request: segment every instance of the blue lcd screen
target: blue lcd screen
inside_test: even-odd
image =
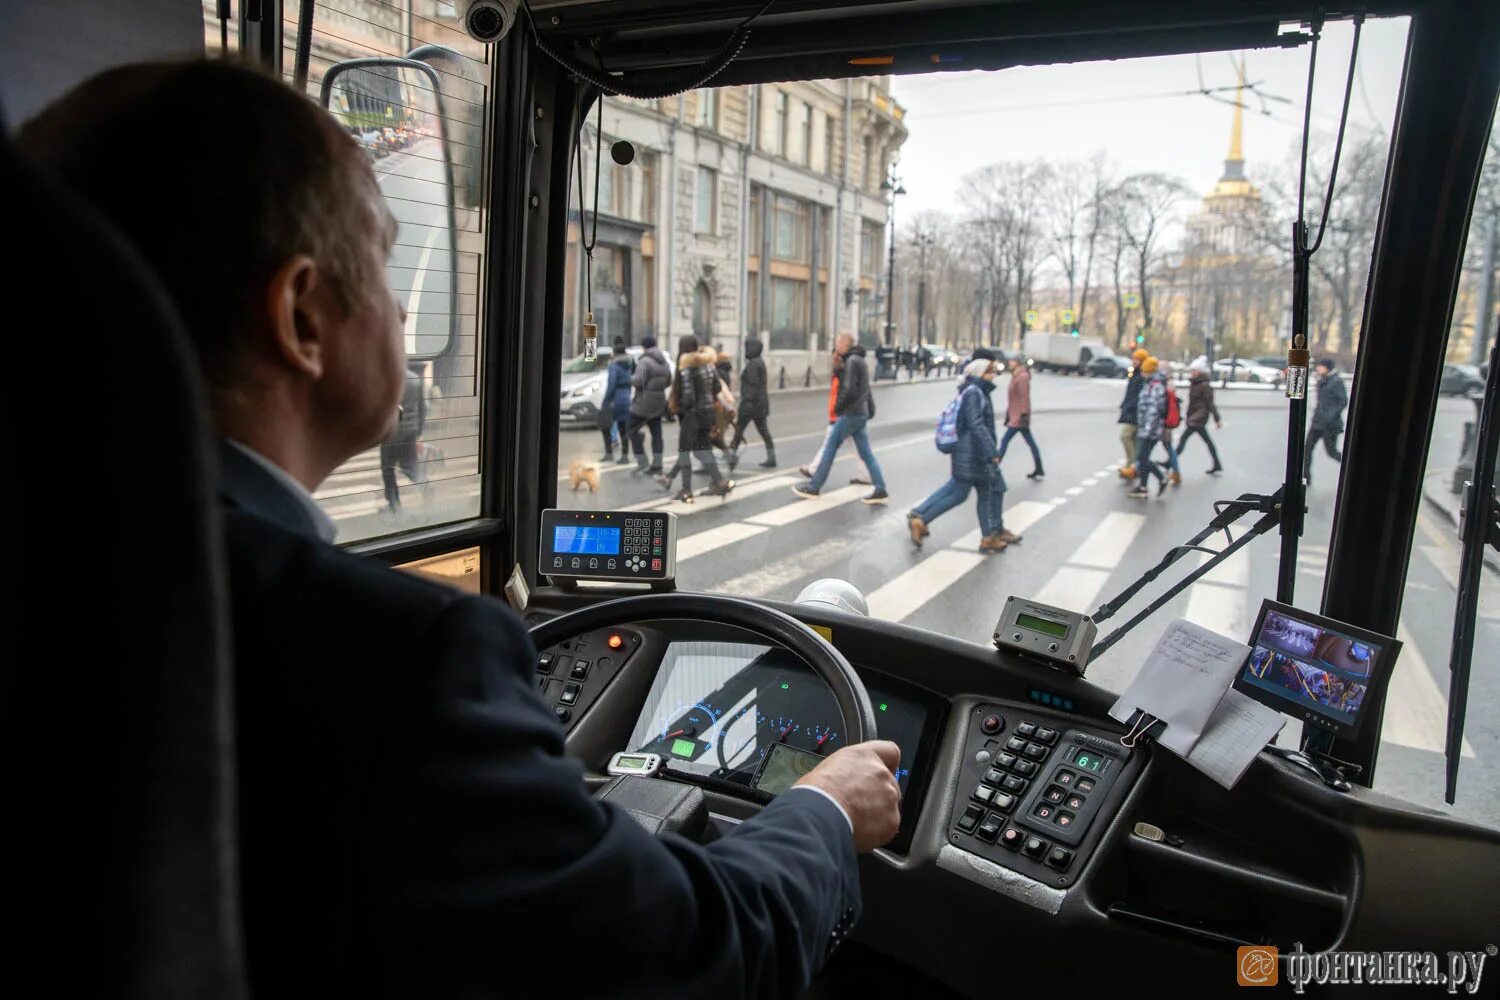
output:
[[[592,555],[619,555],[621,546],[621,529],[609,527],[581,526],[557,526],[554,531],[554,551],[559,554]]]

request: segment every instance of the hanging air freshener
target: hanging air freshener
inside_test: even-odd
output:
[[[584,356],[586,361],[591,362],[595,361],[597,356],[597,338],[598,328],[594,321],[593,312],[588,312],[583,326],[584,346]]]
[[[1288,348],[1286,383],[1286,398],[1291,399],[1306,399],[1310,351],[1304,346]],[[1305,338],[1298,337],[1299,342]]]

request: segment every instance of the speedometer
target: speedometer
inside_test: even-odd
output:
[[[702,737],[714,724],[722,713],[706,702],[685,703],[658,717],[656,739],[647,747],[638,748],[642,750],[650,749],[666,758],[691,761],[697,760],[711,744]]]

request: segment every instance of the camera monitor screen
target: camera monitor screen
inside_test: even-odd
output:
[[[1354,736],[1365,718],[1364,708],[1372,691],[1382,691],[1401,644],[1397,641],[1269,600],[1264,603],[1251,641],[1251,654],[1234,684],[1235,689],[1277,710],[1342,736]]]

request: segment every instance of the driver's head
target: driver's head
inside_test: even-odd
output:
[[[98,209],[138,249],[176,303],[199,355],[219,430],[265,453],[310,487],[347,457],[387,437],[394,425],[404,380],[404,316],[384,272],[397,230],[367,159],[345,129],[306,98],[258,71],[222,62],[140,64],[108,71],[80,85],[22,128],[20,145]]]

